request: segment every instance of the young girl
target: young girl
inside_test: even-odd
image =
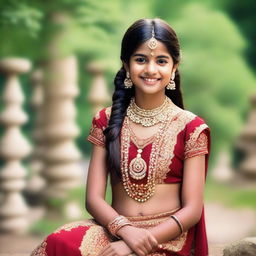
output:
[[[169,25],[160,19],[142,19],[135,22],[126,32],[122,41],[121,53],[122,67],[117,73],[114,81],[115,89],[112,100],[112,106],[101,110],[93,118],[92,125],[88,139],[93,145],[92,154],[88,174],[86,200],[86,209],[95,219],[75,222],[65,225],[47,237],[44,241],[31,255],[87,256],[98,255],[104,256],[149,255],[155,256],[188,255],[204,256],[208,254],[207,240],[205,228],[203,205],[203,195],[210,145],[210,131],[203,119],[184,109],[180,85],[180,77],[178,69],[180,58],[179,42],[175,33]],[[108,173],[110,175],[112,191],[112,203],[110,206],[105,200]]]

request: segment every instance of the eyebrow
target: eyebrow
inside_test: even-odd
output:
[[[139,56],[143,57],[147,57],[147,55],[139,53],[135,54],[134,53],[133,57]],[[158,58],[164,58],[168,59],[171,57],[164,55],[155,56]]]

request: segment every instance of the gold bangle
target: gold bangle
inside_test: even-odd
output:
[[[177,217],[178,216],[172,215],[170,217],[175,220],[175,221],[179,227],[179,228],[181,232],[181,235],[184,231],[184,229],[182,224]]]
[[[109,223],[107,226],[107,227],[109,231],[113,236],[118,237],[117,235],[117,231],[121,228],[127,225],[132,225],[132,223],[125,217],[121,215],[119,215],[111,221]]]

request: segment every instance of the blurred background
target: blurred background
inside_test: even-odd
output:
[[[44,236],[68,221],[90,217],[84,206],[86,173],[92,145],[86,139],[90,128],[92,117],[101,107],[110,106],[113,89],[113,79],[121,64],[119,56],[121,39],[127,28],[137,19],[158,17],[167,21],[177,33],[181,43],[182,57],[180,67],[185,108],[204,118],[211,128],[212,134],[211,156],[205,195],[206,220],[211,251],[211,255],[221,255],[222,247],[246,237],[256,236],[256,185],[256,83],[255,79],[256,57],[255,38],[256,2],[252,0],[243,1],[221,0],[194,0],[186,1],[164,0],[103,0],[99,1],[87,0],[54,0],[50,1],[6,0],[0,2],[0,158],[0,255],[15,253],[19,255],[28,255]],[[106,200],[111,201],[111,192],[108,188]]]

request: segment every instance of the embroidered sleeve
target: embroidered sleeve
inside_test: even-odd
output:
[[[208,138],[209,134],[206,132],[209,130],[208,126],[204,123],[202,124],[201,124],[195,128],[193,128],[188,132],[185,143],[184,154],[184,159],[185,159],[199,155],[209,154],[209,142]]]
[[[89,134],[87,138],[87,140],[96,145],[100,146],[105,147],[105,136],[103,132],[105,129],[107,125],[108,120],[110,115],[110,108],[106,108],[104,109],[99,111],[94,117],[92,121],[92,123]]]

